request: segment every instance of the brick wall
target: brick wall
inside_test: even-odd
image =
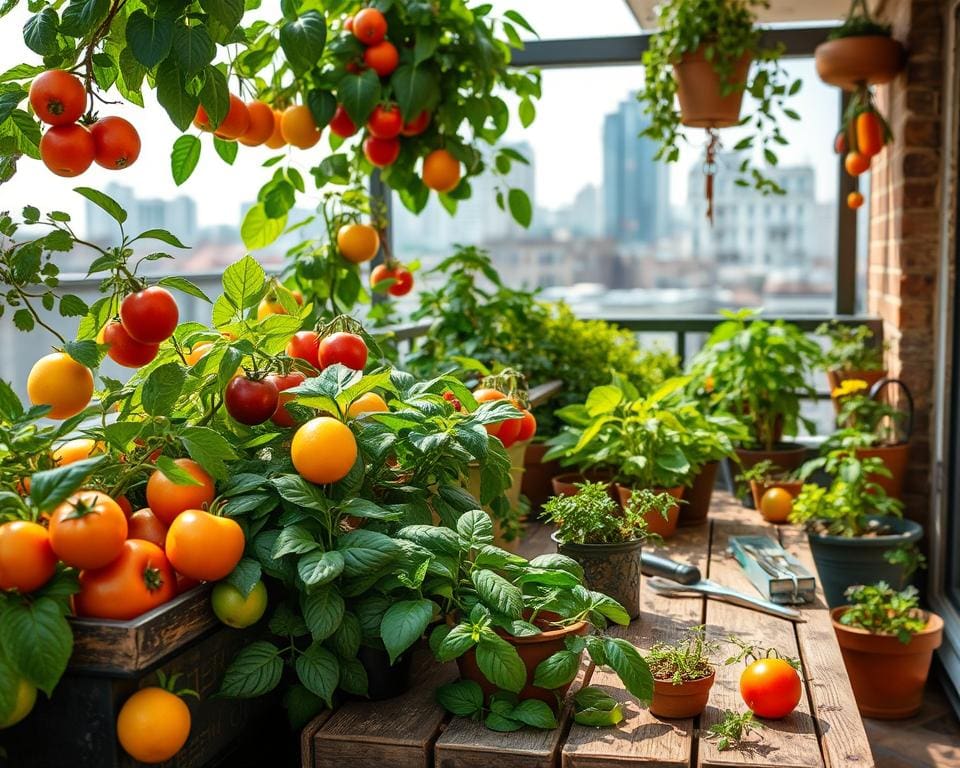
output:
[[[908,65],[893,83],[877,88],[878,104],[889,121],[895,140],[873,163],[871,176],[868,287],[868,310],[884,319],[884,336],[889,342],[888,365],[891,375],[903,379],[912,390],[917,408],[910,469],[906,485],[907,514],[920,522],[927,521],[930,483],[930,444],[934,382],[935,326],[941,190],[941,106],[943,89],[944,3],[937,0],[884,0],[877,15],[893,25],[893,36],[907,46]]]

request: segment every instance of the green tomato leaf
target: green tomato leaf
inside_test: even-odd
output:
[[[278,648],[271,643],[264,641],[257,641],[239,651],[225,671],[219,694],[231,698],[255,698],[273,690],[280,682],[284,665]]]
[[[301,598],[301,605],[305,621],[312,635],[315,640],[323,640],[331,636],[338,628],[343,618],[345,609],[343,598],[334,586],[326,585]]]
[[[479,668],[486,678],[492,683],[503,690],[518,693],[526,683],[526,669],[515,647],[488,629],[481,637],[476,650],[476,657]]]
[[[492,520],[488,514],[481,510],[471,510],[462,514],[457,522],[457,533],[461,538],[465,547],[469,549],[479,549],[484,545],[491,545],[494,538],[494,532]]]
[[[476,682],[467,680],[460,680],[440,686],[436,691],[437,702],[447,711],[457,716],[470,717],[482,710],[484,699],[482,689]]]
[[[23,30],[23,39],[28,48],[41,56],[47,56],[56,54],[58,50],[57,34],[59,25],[59,20],[56,12],[52,6],[46,6],[41,11],[30,17],[25,24]]]
[[[298,19],[285,22],[281,27],[279,33],[280,43],[288,62],[295,73],[302,74],[317,65],[323,53],[326,41],[326,19],[320,11],[310,10],[301,14]]]
[[[313,587],[326,584],[337,578],[344,571],[344,559],[341,553],[334,551],[329,552],[311,551],[301,557],[298,562],[298,572],[304,584],[308,587]]]
[[[374,71],[369,69],[359,74],[349,74],[343,77],[338,84],[337,91],[338,100],[344,107],[354,124],[358,126],[364,125],[381,97],[381,91],[380,80]]]
[[[380,633],[390,657],[391,664],[395,663],[396,659],[422,637],[433,615],[435,606],[432,601],[424,599],[417,600],[405,600],[396,603],[389,608],[383,618]]]
[[[168,16],[162,14],[156,18],[149,17],[143,10],[136,10],[128,17],[126,25],[126,41],[134,56],[145,68],[152,69],[167,57],[172,48],[174,27],[172,19]]]
[[[258,203],[250,208],[245,214],[241,227],[241,237],[246,247],[252,250],[263,248],[274,242],[282,233],[286,227],[287,215],[283,214],[280,218],[270,218],[263,203]]]
[[[155,416],[170,414],[182,391],[185,381],[185,373],[178,363],[170,362],[155,368],[147,377],[144,383],[141,397],[144,410],[147,414]]]
[[[199,138],[192,135],[183,135],[176,139],[173,146],[171,156],[171,165],[172,175],[176,185],[180,186],[188,179],[195,169],[199,161],[202,146]]]
[[[304,652],[297,656],[295,667],[298,677],[303,685],[311,692],[323,699],[328,707],[332,708],[333,704],[332,699],[340,677],[340,666],[336,656],[315,640]]]
[[[73,646],[73,635],[60,605],[51,597],[41,597],[30,604],[8,601],[0,612],[0,645],[6,658],[20,674],[50,696],[65,671]]]
[[[96,456],[53,469],[34,473],[31,478],[30,495],[31,504],[42,512],[52,512],[54,508],[83,486],[87,479],[97,467],[105,461],[106,456]]]
[[[184,24],[177,24],[173,30],[172,41],[172,56],[184,77],[189,79],[198,74],[212,61],[216,53],[216,47],[205,26],[199,24],[188,26]]]

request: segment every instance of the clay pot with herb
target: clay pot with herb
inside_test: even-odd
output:
[[[647,663],[654,677],[654,692],[650,710],[656,716],[669,719],[693,718],[702,713],[706,706],[715,677],[715,670],[709,657],[717,651],[717,646],[705,640],[705,627],[699,626],[690,629],[681,641],[674,643],[658,643],[652,647],[647,657]]]

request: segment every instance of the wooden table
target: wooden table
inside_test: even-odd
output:
[[[798,624],[739,607],[701,598],[666,598],[644,588],[642,616],[630,626],[614,630],[644,650],[657,641],[676,639],[687,627],[705,623],[709,637],[722,642],[731,633],[801,658],[805,672],[805,693],[796,711],[782,721],[764,721],[765,728],[741,750],[718,751],[713,741],[699,738],[699,732],[718,721],[726,709],[746,711],[737,688],[742,665],[719,667],[707,710],[698,720],[659,720],[624,692],[616,677],[585,662],[574,688],[587,683],[603,687],[624,703],[625,720],[615,728],[593,728],[573,724],[568,710],[561,714],[561,728],[551,731],[522,730],[511,734],[495,733],[470,720],[448,716],[434,701],[434,688],[457,677],[455,664],[439,665],[424,655],[414,671],[414,688],[397,699],[378,703],[352,702],[319,717],[302,732],[303,768],[431,768],[605,768],[615,766],[671,767],[676,766],[775,766],[787,768],[871,768],[874,763],[821,592],[816,603],[802,608],[805,622]],[[668,556],[695,563],[704,575],[723,584],[753,594],[757,594],[726,550],[730,535],[765,534],[773,536],[815,573],[805,534],[794,527],[766,525],[755,511],[744,509],[727,494],[716,493],[708,524],[681,530],[660,551]],[[545,526],[532,524],[520,552],[529,557],[554,549]]]

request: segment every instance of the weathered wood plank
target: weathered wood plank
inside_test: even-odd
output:
[[[843,661],[818,578],[817,583],[817,602],[803,609],[806,622],[797,626],[799,648],[808,680],[808,689],[819,735],[825,764],[830,768],[873,768],[874,761],[853,692],[843,666]],[[813,574],[817,572],[804,530],[795,527],[782,527],[779,531],[782,546],[801,561]]]
[[[311,768],[315,765],[314,742],[315,736],[332,715],[332,710],[326,709],[315,718],[308,723],[301,732],[300,737],[300,742],[301,764],[302,768]]]
[[[559,380],[553,380],[535,386],[528,391],[528,399],[531,407],[535,407],[544,403],[561,391],[563,387],[563,382]]]
[[[780,768],[816,768],[823,765],[817,733],[807,696],[803,696],[796,710],[780,721],[763,721],[762,738],[741,749],[718,750],[715,741],[701,738],[698,744],[698,760],[701,768],[718,768],[724,766],[776,766]],[[766,614],[713,600],[708,600],[706,611],[707,634],[711,639],[722,642],[731,634],[766,647],[774,647],[787,656],[800,656],[793,623]],[[773,527],[765,523],[753,512],[753,519],[730,506],[725,506],[714,519],[708,578],[751,595],[757,593],[734,559],[727,554],[728,538],[733,535],[776,535]],[[743,668],[739,665],[719,666],[707,709],[701,719],[702,732],[721,720],[725,710],[746,711],[739,690],[739,678]]]
[[[617,765],[642,765],[648,768],[672,768],[691,765],[695,725],[693,719],[675,720],[661,720],[653,715],[624,690],[618,678],[612,672],[596,669],[590,684],[601,687],[622,703],[626,719],[615,728],[599,729],[573,724],[562,751],[562,768],[601,768]],[[618,628],[611,633],[624,637],[646,652],[657,642],[675,641],[690,627],[703,623],[703,598],[673,599],[658,595],[648,588],[642,591],[642,616],[626,628]],[[709,542],[709,526],[704,525],[682,530],[658,549],[658,554],[692,563],[702,569],[706,567]]]
[[[456,678],[458,674],[455,663],[438,665],[424,646],[417,650],[414,662],[413,679],[416,683],[409,691],[395,698],[377,702],[359,701],[349,702],[338,708],[313,737],[314,768],[367,768],[372,765],[387,768],[426,768],[432,765],[433,744],[446,718],[446,712],[435,702],[435,688]]]

